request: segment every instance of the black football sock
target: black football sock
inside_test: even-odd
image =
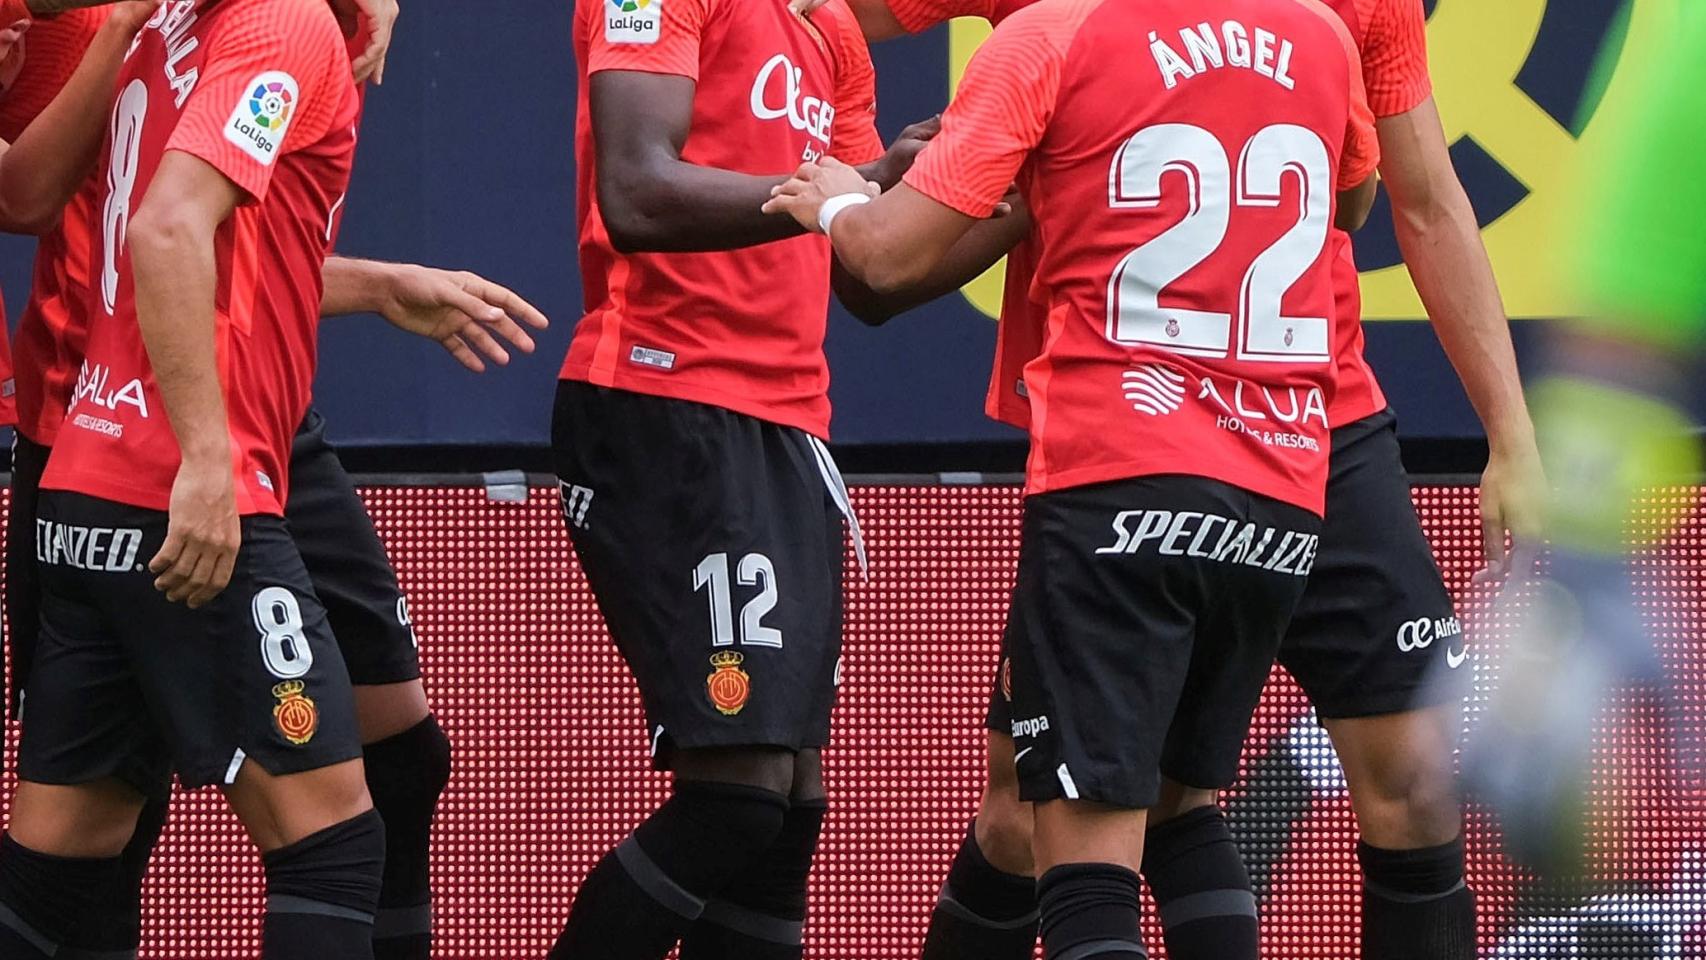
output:
[[[1463,839],[1459,839],[1437,847],[1403,851],[1384,850],[1359,842],[1358,853],[1364,876],[1362,919],[1364,960],[1473,960],[1476,954],[1476,898],[1465,882]]]
[[[372,932],[375,960],[429,960],[431,944],[431,891],[429,879],[430,832],[439,799],[450,775],[451,745],[435,718],[430,715],[412,728],[364,747],[364,766],[369,792],[387,830],[384,875]]]
[[[1046,960],[1147,960],[1141,933],[1141,882],[1137,874],[1116,864],[1084,863],[1058,866],[1044,873],[1037,883],[1041,930]]]
[[[120,856],[121,874],[110,896],[80,918],[54,960],[115,960],[135,956],[139,946],[142,885],[169,813],[169,800],[151,798],[145,801],[131,839]]]
[[[1250,878],[1220,807],[1210,806],[1193,810],[1150,828],[1146,834],[1143,873],[1153,892],[1164,930],[1168,960],[1256,960],[1260,949],[1256,902]]]
[[[807,913],[808,880],[828,806],[826,800],[795,801],[788,810],[776,841],[738,877],[726,884],[682,938],[680,960],[800,960],[803,954],[803,928]]]
[[[373,925],[383,873],[386,828],[378,814],[372,810],[264,855],[267,900],[262,939],[262,960],[370,960],[373,956],[372,943]]]
[[[744,872],[780,835],[788,808],[787,798],[771,791],[737,785],[677,779],[672,798],[604,857],[581,885],[564,930],[549,955],[550,960],[662,960],[704,911],[708,901]]]
[[[41,853],[18,844],[9,834],[0,838],[0,956],[8,960],[48,960],[70,956],[67,947],[75,938],[86,917],[98,917],[122,898],[126,872],[120,858],[64,858]]]
[[[990,864],[977,842],[974,828],[970,828],[953,862],[934,909],[922,953],[922,960],[1029,960],[1034,954],[1038,933],[1037,883],[1032,877],[1009,874]]]

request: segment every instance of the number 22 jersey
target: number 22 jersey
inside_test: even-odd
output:
[[[939,135],[905,178],[913,188],[968,215],[983,217],[1017,179],[1032,210],[1040,249],[1035,297],[1047,311],[1043,354],[1025,367],[1033,439],[1027,490],[1033,493],[1135,476],[1182,473],[1209,477],[1320,513],[1327,468],[1335,304],[1329,236],[1337,190],[1363,182],[1379,161],[1356,48],[1342,21],[1316,0],[1044,0],[1008,17],[974,58]]]
[[[240,514],[282,514],[292,436],[306,413],[316,360],[316,331],[323,289],[321,277],[334,212],[346,190],[353,159],[359,101],[340,27],[325,0],[175,0],[163,6],[142,32],[122,71],[98,180],[105,186],[94,212],[87,347],[70,406],[41,485],[153,510],[167,510],[181,455],[142,341],[127,230],[168,151],[189,154],[210,165],[239,188],[243,198],[214,236],[217,279],[214,307],[217,357],[231,441],[237,506]]]

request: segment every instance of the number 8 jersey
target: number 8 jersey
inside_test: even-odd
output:
[[[1355,45],[1340,19],[1317,0],[1044,0],[1005,19],[973,59],[938,136],[905,179],[911,187],[970,216],[985,216],[1016,179],[1033,213],[1041,249],[1032,299],[1047,310],[1044,350],[1023,372],[1031,407],[1030,494],[1147,474],[1208,476],[1321,514],[1328,465],[1334,324],[1358,319],[1336,317],[1328,233],[1336,211],[1336,192],[1363,182],[1378,165],[1378,148]]]
[[[240,189],[242,201],[213,237],[218,282],[214,304],[219,372],[225,395],[238,509],[241,514],[282,514],[292,437],[306,412],[316,361],[316,332],[332,218],[348,185],[359,104],[343,36],[326,0],[171,0],[142,31],[121,73],[97,180],[103,188],[93,212],[89,289],[82,292],[90,325],[82,369],[41,485],[153,510],[166,510],[181,456],[142,341],[126,231],[167,151],[185,152],[212,166]]]

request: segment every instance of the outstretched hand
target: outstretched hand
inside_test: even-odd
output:
[[[511,359],[505,344],[524,353],[533,353],[536,344],[523,326],[543,331],[550,324],[547,318],[529,302],[507,288],[470,272],[456,272],[415,265],[398,265],[392,282],[390,296],[379,312],[389,322],[400,329],[436,341],[469,370],[484,372],[487,360],[503,366]]]
[[[860,193],[873,198],[881,194],[881,187],[875,182],[866,180],[856,169],[829,156],[818,161],[803,164],[788,181],[773,188],[771,197],[761,209],[768,214],[784,213],[793,216],[807,231],[820,232],[819,214],[825,202],[835,196]]]

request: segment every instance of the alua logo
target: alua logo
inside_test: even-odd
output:
[[[134,378],[116,387],[111,385],[112,369],[101,363],[90,364],[86,359],[81,366],[73,397],[74,403],[88,403],[107,410],[116,412],[121,405],[133,406],[145,420],[149,417],[149,412],[146,394],[140,378]]]

